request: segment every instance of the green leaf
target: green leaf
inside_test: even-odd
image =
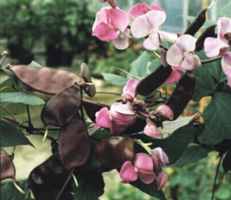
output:
[[[202,147],[196,144],[190,144],[184,152],[182,156],[180,158],[174,165],[174,166],[179,167],[181,167],[185,165],[190,164],[194,162],[196,162],[208,156],[209,150],[205,149]]]
[[[154,71],[159,67],[160,63],[158,59],[154,59],[154,58],[151,54],[147,52],[143,52],[131,65],[131,67],[130,74],[131,74],[138,77],[143,78],[149,74],[150,73]]]
[[[113,85],[122,86],[127,82],[127,78],[126,78],[122,76],[117,75],[109,73],[103,73],[104,80],[112,84]]]
[[[44,104],[44,100],[36,96],[29,94],[28,94],[21,92],[3,92],[1,93],[0,94],[0,103],[11,103],[18,104],[18,103],[27,105],[36,106]]]
[[[158,191],[157,188],[156,190],[152,184],[148,185],[143,183],[144,182],[138,181],[135,182],[130,184],[132,185],[140,190],[145,193],[153,197],[155,197],[159,199],[160,200],[166,200],[166,198],[163,192],[162,191]]]
[[[225,139],[231,139],[231,120],[230,116],[231,110],[231,93],[219,92],[213,96],[212,100],[206,109],[203,115],[205,122],[205,126],[204,130],[199,138],[200,142],[204,144],[208,144],[212,145],[217,144],[221,142]]]
[[[189,144],[193,142],[196,135],[199,135],[201,131],[201,127],[195,126],[191,123],[178,129],[171,134],[168,138],[164,139],[154,139],[152,142],[152,148],[158,147],[162,147],[163,149],[167,154],[169,158],[171,163],[175,163],[178,159],[180,159],[182,155],[187,148]]]
[[[221,185],[221,186],[218,191],[217,191],[215,196],[220,200],[227,200],[231,198],[231,193],[230,184],[224,184],[226,185]]]
[[[3,120],[0,120],[0,147],[7,147],[19,145],[32,145],[31,143],[25,135],[14,125],[10,123]]]
[[[78,185],[77,190],[75,195],[75,199],[78,200],[98,200],[98,199],[104,192],[104,182],[102,174],[101,174],[97,172],[89,172],[87,173],[81,173],[77,175]]]
[[[216,62],[209,63],[204,65],[201,67],[197,68],[197,69],[195,72],[196,84],[194,93],[193,100],[198,101],[203,97],[207,96],[211,96],[214,94],[219,83],[225,77],[222,71],[220,61],[216,61]]]

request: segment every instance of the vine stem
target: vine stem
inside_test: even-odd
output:
[[[218,176],[219,176],[219,170],[223,159],[223,155],[221,155],[218,163],[216,169],[214,181],[213,185],[212,192],[211,200],[214,200],[215,196],[216,189]]]
[[[220,55],[219,57],[217,57],[210,59],[201,60],[201,64],[207,64],[212,62],[217,61],[221,59]]]

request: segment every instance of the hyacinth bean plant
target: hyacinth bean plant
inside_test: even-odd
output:
[[[211,188],[211,195],[213,199],[216,188],[216,178],[222,165],[224,174],[231,170],[231,53],[231,18],[221,17],[216,24],[203,29],[209,7],[201,11],[193,23],[182,33],[176,34],[162,31],[161,27],[166,20],[168,14],[157,4],[137,3],[127,10],[122,10],[115,0],[104,0],[105,6],[98,11],[92,27],[92,36],[104,42],[111,42],[115,48],[123,50],[138,43],[145,52],[141,55],[126,79],[127,80],[117,101],[108,106],[105,102],[97,102],[92,99],[97,93],[97,89],[93,83],[87,65],[83,63],[79,75],[63,69],[53,69],[35,64],[27,65],[16,65],[6,64],[4,54],[1,61],[2,69],[10,78],[12,89],[0,91],[1,112],[5,112],[0,118],[1,160],[0,181],[11,178],[14,182],[16,171],[13,162],[14,156],[6,151],[4,147],[13,147],[19,145],[32,145],[26,135],[45,135],[51,142],[52,154],[48,159],[32,170],[28,179],[28,186],[36,200],[97,200],[104,192],[103,173],[113,170],[117,170],[122,184],[129,184],[152,196],[162,200],[166,199],[165,188],[169,178],[164,168],[170,166],[185,165],[199,160],[207,156],[209,152],[214,151],[218,152],[219,162],[213,188]],[[189,102],[193,102],[196,106],[203,97],[208,97],[208,106],[202,111],[196,110],[188,122],[167,134],[163,134],[166,122],[173,123],[182,114]],[[25,104],[28,121],[22,123],[4,107],[5,103],[12,104]],[[41,111],[42,126],[36,126],[31,118],[30,107],[45,103]],[[147,67],[146,58],[154,66],[142,74],[136,71],[144,71]],[[163,94],[163,88],[168,85],[174,90],[169,94]]]

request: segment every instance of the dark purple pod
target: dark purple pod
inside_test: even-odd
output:
[[[205,9],[203,9],[192,23],[186,30],[184,34],[186,34],[195,35],[204,24],[206,20],[207,16],[207,8]]]
[[[58,159],[53,156],[49,158],[44,162],[43,163],[32,170],[29,176],[28,183],[29,188],[31,189],[34,195],[36,200],[56,200],[59,193],[62,188],[68,177],[70,172],[64,169],[63,165],[62,165]],[[63,191],[62,195],[60,196],[59,200],[72,200],[74,199],[72,194],[71,193],[73,189],[72,190],[72,186],[71,179],[67,184]]]
[[[166,81],[170,74],[171,74],[172,70],[171,66],[168,66],[160,65],[160,67],[155,71],[142,80],[140,82],[137,87],[137,93],[141,95],[146,96],[153,92],[153,91],[159,87]]]
[[[189,102],[192,99],[194,91],[195,85],[195,79],[193,74],[191,73],[186,73],[178,83],[176,87],[176,88],[166,104],[171,108],[174,114],[174,119],[178,118],[178,116],[182,113]]]

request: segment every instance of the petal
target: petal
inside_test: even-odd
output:
[[[144,134],[150,137],[155,138],[160,138],[161,134],[157,127],[156,126],[156,125],[151,122],[147,123],[144,129]]]
[[[153,11],[149,11],[146,15],[150,24],[155,28],[157,28],[164,23],[167,17],[165,12],[161,10],[151,10]]]
[[[96,16],[92,29],[93,33],[94,31],[94,30],[98,24],[102,23],[104,23],[102,22],[107,23],[107,10],[108,8],[106,7],[101,9],[97,12]]]
[[[163,104],[157,107],[159,108],[156,109],[156,113],[160,114],[161,116],[167,119],[172,120],[174,118],[174,114],[172,110],[168,105]]]
[[[149,10],[150,12],[150,6],[146,3],[138,3],[134,5],[130,8],[129,12],[130,16],[135,17],[137,17],[141,15],[146,14]]]
[[[151,4],[151,9],[154,10],[158,10],[162,11],[163,10],[159,4],[154,2],[154,3]]]
[[[111,110],[112,116],[114,113],[118,113],[126,115],[135,115],[134,110],[133,112],[132,105],[128,102],[129,103],[116,102],[112,104],[111,107],[110,112]]]
[[[150,184],[155,180],[156,176],[154,173],[155,172],[150,172],[152,173],[138,173],[138,175],[141,181],[146,184]]]
[[[176,45],[184,51],[189,52],[194,51],[196,47],[196,43],[197,39],[194,37],[190,35],[186,34],[181,36],[176,40]]]
[[[136,38],[141,38],[145,37],[151,33],[153,29],[153,28],[152,24],[148,21],[148,19],[146,15],[143,15],[136,17],[132,23],[131,26],[131,31],[132,35]]]
[[[120,170],[120,176],[123,182],[127,183],[136,181],[138,178],[137,171],[136,173],[135,168],[132,164],[131,161],[126,161],[122,166]]]
[[[214,57],[219,56],[220,53],[223,48],[227,48],[229,47],[228,44],[227,44],[221,40],[216,38],[209,37],[207,38],[206,39],[204,43],[204,49],[207,56],[208,57]]]
[[[153,34],[152,32],[146,40],[145,38],[143,45],[145,49],[152,51],[154,51],[158,49],[160,45],[160,41],[158,32],[153,32]]]
[[[97,25],[93,31],[92,35],[103,41],[107,41],[106,42],[114,40],[117,38],[119,33],[114,28],[109,26],[109,25],[105,23],[101,23]]]
[[[138,172],[143,173],[148,173],[153,172],[154,167],[153,165],[153,161],[151,156],[145,153],[137,153],[136,156],[134,164],[135,166],[138,170]]]
[[[182,76],[182,72],[178,70],[175,70],[173,69],[170,75],[166,81],[165,82],[165,83],[170,84],[172,84],[180,80]]]
[[[175,44],[171,46],[167,52],[166,58],[167,62],[170,66],[176,66],[180,65],[184,57],[184,53],[183,53],[182,49],[181,49]]]
[[[222,68],[224,73],[228,78],[229,80],[231,77],[231,52],[226,52],[223,57],[222,60]]]
[[[192,53],[189,53],[185,54],[185,56],[181,65],[180,66],[181,70],[184,71],[191,71],[193,70],[200,65],[201,65],[200,58],[196,55]]]
[[[165,186],[168,180],[168,175],[166,173],[162,172],[158,175],[157,179],[157,183],[159,191],[160,190]]]
[[[129,36],[128,38],[125,34],[124,36],[122,32],[117,38],[113,41],[112,42],[115,47],[116,48],[120,50],[123,50],[129,47]]]
[[[129,23],[129,17],[128,13],[118,8],[110,8],[112,9],[108,9],[107,14],[108,19],[108,23],[109,23],[116,29],[121,30],[119,31],[124,32],[127,27]]]
[[[231,33],[231,19],[227,17],[222,17],[220,18],[219,19],[217,24],[218,34],[218,38],[225,40],[225,34],[230,33]]]
[[[110,115],[109,111],[107,107],[103,107],[105,108],[100,109],[100,111],[96,112],[96,125],[103,128],[111,128],[111,122]]]
[[[169,159],[167,155],[163,150],[161,147],[158,147],[152,150],[152,157],[155,162],[154,163],[154,164],[156,167],[163,166],[167,165],[169,163]]]
[[[136,89],[140,81],[135,79],[129,79],[123,89],[122,96],[129,100],[133,100],[135,98],[136,94]]]

